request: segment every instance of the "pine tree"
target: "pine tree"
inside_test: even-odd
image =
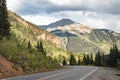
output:
[[[86,65],[89,65],[90,63],[90,59],[88,54],[87,53],[86,61]]]
[[[6,37],[8,40],[10,37],[10,24],[8,20],[8,16],[6,4],[6,0],[0,0],[0,40],[4,37]]]
[[[28,43],[28,49],[32,49],[32,47],[30,41]]]
[[[120,50],[118,53],[118,58],[120,61]]]
[[[95,57],[95,66],[102,66],[101,60],[101,56],[99,50]]]
[[[86,56],[84,53],[83,62],[86,66],[86,60],[87,62]]]
[[[70,65],[76,65],[77,63],[75,58],[74,55],[71,54],[70,59],[69,61]]]
[[[78,65],[81,65],[81,60],[79,58],[78,63]]]
[[[37,47],[38,51],[42,53],[42,54],[46,55],[45,51],[46,52],[43,47],[42,40],[41,42],[37,42]],[[45,54],[44,54],[44,53],[45,53]]]
[[[67,65],[67,63],[65,59],[63,61],[63,65]]]
[[[115,50],[115,47],[114,47],[110,49],[109,58],[108,66],[109,65],[111,67],[116,67],[117,65],[117,58],[116,54],[117,54]]]
[[[116,59],[119,59],[119,53],[117,45],[115,43],[114,47],[115,55]]]
[[[101,57],[101,63],[104,67],[106,64],[106,62],[104,54],[102,52]]]
[[[90,64],[92,65],[94,63],[93,59],[93,55],[91,53],[90,58]]]

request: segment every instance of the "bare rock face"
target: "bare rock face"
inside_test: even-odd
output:
[[[38,41],[40,39],[44,40],[48,40],[54,44],[58,47],[60,48],[61,46],[61,40],[56,36],[51,35],[51,34],[44,33],[40,35],[37,37]]]

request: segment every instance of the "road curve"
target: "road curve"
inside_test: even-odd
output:
[[[89,66],[75,66],[71,67],[68,69],[53,71],[47,72],[34,74],[22,76],[10,78],[2,79],[3,80],[85,80],[85,78],[86,78],[91,75],[91,74],[97,70],[97,67]]]

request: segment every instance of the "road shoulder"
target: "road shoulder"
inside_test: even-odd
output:
[[[85,79],[86,80],[120,80],[120,70],[115,70],[117,69],[103,67],[99,67],[93,74]]]

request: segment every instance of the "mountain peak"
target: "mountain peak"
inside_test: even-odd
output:
[[[63,26],[73,24],[77,22],[75,22],[70,19],[67,18],[65,19],[66,18],[62,19],[53,23],[52,23],[47,26],[52,27]]]
[[[75,23],[75,22],[70,19],[66,18],[64,18],[56,22],[65,22],[70,24]]]

